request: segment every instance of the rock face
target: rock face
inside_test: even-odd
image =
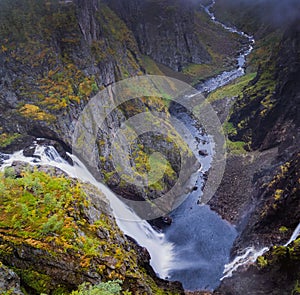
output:
[[[273,162],[264,167],[254,175],[252,182],[256,189],[252,203],[256,204],[255,212],[249,218],[247,228],[241,239],[245,241],[253,233],[260,235],[260,242],[264,241],[268,244],[279,242],[280,236],[276,240],[274,233],[286,223],[291,229],[295,228],[299,219],[299,204],[294,194],[298,194],[299,186],[297,180],[299,176],[299,130],[300,126],[299,115],[299,95],[300,91],[298,79],[300,73],[299,62],[299,53],[300,29],[299,24],[288,28],[285,33],[277,51],[273,55],[266,65],[260,69],[256,78],[244,91],[243,97],[236,102],[230,121],[236,128],[236,134],[229,136],[234,140],[249,142],[252,149],[269,150],[276,147],[277,151],[273,156]],[[264,235],[273,236],[273,239]],[[254,243],[259,244],[259,240]]]
[[[257,76],[249,90],[244,92],[244,97],[237,102],[235,106],[230,120],[237,128],[237,134],[231,137],[233,140],[251,141],[251,147],[254,149],[267,149],[281,145],[282,151],[291,147],[297,146],[300,124],[299,115],[299,98],[300,88],[298,80],[300,74],[299,61],[300,24],[298,21],[286,30],[278,49],[274,52],[269,62],[260,69]],[[286,153],[291,152],[287,149]]]
[[[120,79],[143,74],[143,65],[135,38],[124,22],[104,3],[99,1],[76,1],[47,4],[34,0],[30,6],[15,6],[7,1],[3,2],[1,38],[6,40],[0,53],[0,81],[1,79],[0,92],[1,97],[0,108],[1,135],[0,144],[2,151],[10,152],[26,147],[36,136],[58,141],[65,150],[71,151],[73,130],[81,112],[91,97],[99,91],[101,87],[107,86]],[[150,199],[169,189],[177,178],[179,161],[174,145],[158,135],[146,136],[133,144],[135,152],[129,155],[134,167],[139,148],[143,143],[148,152],[155,150],[162,150],[169,155],[170,169],[159,187],[154,187],[152,193],[120,181],[120,177],[110,174],[116,170],[110,159],[111,142],[109,139],[112,132],[116,132],[123,122],[131,116],[146,110],[168,112],[166,102],[153,98],[146,100],[140,99],[122,106],[109,114],[103,127],[99,132],[98,141],[94,143],[99,154],[95,155],[98,170],[94,172],[100,180],[105,181],[117,192],[127,197],[141,199],[148,194]],[[146,166],[148,161],[147,151],[141,151],[142,155],[137,165]],[[26,27],[18,28],[21,18],[30,17]],[[15,25],[11,25],[7,19],[12,18],[15,13],[21,16],[15,20]],[[189,160],[192,168],[196,161],[192,156]],[[110,105],[111,101],[103,101],[103,105]],[[41,30],[36,33],[35,26],[40,26]],[[54,25],[49,27],[49,20]],[[163,181],[167,186],[162,186]]]
[[[248,267],[247,270],[234,273],[231,278],[224,280],[220,288],[212,294],[218,295],[241,294],[269,294],[280,295],[299,294],[298,274],[299,272],[300,238],[287,247],[281,246],[275,246],[263,256],[259,258],[258,262]]]
[[[111,1],[107,1],[108,5],[124,20],[133,33],[137,41],[140,51],[144,55],[149,56],[158,63],[165,65],[176,71],[181,71],[191,64],[212,64],[218,60],[219,64],[226,63],[226,59],[230,62],[230,58],[234,55],[238,45],[238,37],[231,34],[224,30],[219,26],[211,22],[200,3],[196,1],[168,0],[158,1],[150,0],[142,1],[128,0],[115,0]],[[223,62],[221,60],[223,55]]]
[[[1,267],[0,285],[3,276],[6,281],[5,288],[15,288],[15,294],[21,294],[17,286],[19,281],[16,273],[21,277],[21,287],[31,294],[38,294],[43,293],[50,294],[54,292],[58,294],[67,293],[76,288],[85,281],[95,284],[109,280],[122,279],[124,290],[128,289],[135,294],[156,294],[163,291],[179,295],[182,291],[180,284],[174,284],[157,279],[149,263],[150,257],[146,249],[141,248],[124,236],[117,226],[106,198],[100,191],[91,185],[78,182],[69,178],[61,170],[50,167],[39,167],[35,169],[20,162],[16,162],[1,175],[1,194],[6,195],[5,199],[1,197],[0,206],[3,213],[0,219],[0,241],[1,245],[0,260],[14,271]],[[12,207],[11,203],[18,203]]]
[[[11,294],[20,295],[22,295],[23,294],[20,289],[20,279],[17,274],[5,266],[0,262],[0,291],[3,292],[11,292]]]
[[[34,0],[31,6],[11,4],[7,1],[2,4],[2,24],[1,37],[7,41],[3,46],[0,56],[1,69],[0,74],[1,85],[0,89],[1,97],[1,119],[2,132],[9,135],[18,134],[49,138],[64,142],[67,146],[71,147],[71,136],[74,126],[74,122],[90,96],[97,93],[98,87],[110,84],[126,75],[132,76],[142,72],[138,60],[138,50],[134,39],[127,27],[103,4],[99,7],[99,1],[82,1],[66,4],[45,4]],[[18,32],[21,19],[15,19],[15,24],[11,24],[7,19],[13,19],[12,13],[16,13],[22,18],[30,17],[26,26],[20,28]],[[9,148],[9,141],[3,143],[3,148]],[[41,30],[37,33],[34,28],[41,25]],[[118,30],[114,30],[114,26],[118,26]]]
[[[197,18],[195,12],[195,8],[201,9],[190,2],[185,4],[181,1],[131,1],[117,0],[115,1],[108,1],[108,3],[126,22],[132,30],[137,39],[140,50],[145,55],[151,56],[155,61],[168,66],[179,72],[185,66],[192,63],[197,64],[207,63],[211,61],[211,57],[202,42],[200,37],[197,32]]]
[[[212,22],[199,5],[176,0],[170,1],[102,1],[71,1],[43,2],[36,0],[11,2],[6,0],[1,3],[0,28],[0,37],[4,41],[0,53],[0,125],[0,151],[11,152],[25,148],[36,138],[45,138],[59,142],[65,150],[70,151],[72,146],[72,136],[77,122],[82,111],[90,99],[101,89],[121,79],[143,74],[149,66],[145,61],[151,58],[175,70],[190,66],[186,71],[195,78],[212,65],[216,71],[232,66],[232,58],[240,45],[241,38],[224,30]],[[132,167],[140,173],[149,170],[149,154],[158,151],[163,151],[169,163],[167,171],[160,182],[148,190],[124,182],[116,172],[110,157],[111,143],[109,135],[119,129],[123,122],[132,116],[143,111],[161,111],[169,115],[167,102],[154,98],[149,99],[138,99],[122,106],[117,110],[108,114],[106,122],[99,132],[95,148],[96,175],[101,181],[105,181],[114,191],[130,199],[152,199],[163,194],[171,188],[176,181],[180,169],[178,153],[174,149],[175,143],[170,143],[170,138],[162,137],[158,134],[146,135],[137,139],[129,156]],[[187,156],[187,161],[196,172],[195,158]],[[185,189],[182,182],[182,191],[179,196]],[[209,69],[207,75],[213,74]],[[203,68],[197,66],[204,63]],[[157,66],[153,60],[151,64]],[[26,25],[22,25],[25,19]]]
[[[237,224],[240,233],[234,245],[232,252],[232,259],[240,251],[252,246],[258,250],[265,246],[272,247],[270,251],[253,264],[242,267],[229,278],[224,279],[215,294],[295,294],[299,292],[297,278],[294,274],[298,272],[299,253],[298,248],[298,240],[288,247],[276,246],[286,243],[299,223],[300,206],[299,201],[299,115],[299,75],[299,38],[299,21],[284,27],[285,31],[278,43],[272,49],[261,46],[260,50],[270,53],[268,60],[262,62],[258,69],[257,75],[242,92],[235,103],[229,119],[232,128],[229,132],[229,138],[233,141],[243,141],[247,147],[249,151],[243,155],[230,156],[222,187],[218,192],[215,200],[211,201],[213,207],[229,220]],[[272,34],[278,37],[278,32]],[[240,185],[244,190],[238,189]],[[264,37],[266,41],[270,37]]]

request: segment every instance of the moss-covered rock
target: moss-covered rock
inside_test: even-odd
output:
[[[89,184],[79,182],[69,178],[62,172],[54,168],[41,167],[35,168],[16,162],[13,167],[7,168],[0,176],[0,188],[2,197],[0,201],[1,214],[0,221],[0,259],[20,276],[22,288],[31,294],[62,294],[76,288],[85,281],[95,284],[104,281],[119,279],[123,281],[124,290],[129,289],[135,294],[158,294],[162,292],[173,294],[179,294],[181,290],[179,285],[172,285],[156,278],[154,273],[149,264],[149,255],[142,249],[128,240],[117,226],[106,198],[99,190]]]

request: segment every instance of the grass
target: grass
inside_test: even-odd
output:
[[[211,93],[210,94],[207,99],[210,102],[216,101],[222,99],[226,97],[236,97],[242,94],[242,92],[247,85],[248,85],[250,81],[254,79],[256,75],[256,73],[250,73],[237,79],[231,83]]]
[[[147,74],[154,75],[164,75],[164,74],[158,66],[156,62],[148,56],[143,55],[142,58],[143,64],[145,68]]]
[[[239,141],[233,142],[228,139],[227,138],[226,143],[227,150],[230,154],[237,155],[245,154],[246,152],[245,148],[244,148],[246,144],[245,142]]]
[[[113,243],[114,235],[122,235],[113,220],[102,214],[95,224],[88,223],[85,217],[85,211],[90,205],[90,200],[81,184],[63,176],[57,177],[36,170],[30,171],[25,170],[21,173],[21,177],[15,178],[14,168],[8,168],[4,174],[0,174],[0,192],[3,197],[0,201],[0,208],[2,213],[0,217],[0,236],[4,235],[9,239],[7,233],[13,233],[14,238],[24,242],[32,246],[46,250],[50,253],[64,253],[67,251],[75,256],[80,262],[82,268],[89,267],[93,258],[108,256],[113,256],[116,260],[116,270],[124,264],[123,260],[128,258],[126,251],[122,249],[118,255],[116,251],[121,248]],[[97,228],[101,228],[109,233],[109,238],[102,240],[97,236]],[[112,278],[120,279],[119,275],[116,271],[114,276],[112,274]],[[102,246],[106,244],[104,253]]]

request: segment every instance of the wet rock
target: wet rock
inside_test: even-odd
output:
[[[48,146],[53,146],[61,157],[71,165],[73,165],[73,161],[69,155],[68,156],[67,152],[70,152],[70,148],[65,144],[63,142],[55,141],[57,140],[44,139],[41,139],[37,140],[37,142],[38,144]]]
[[[163,217],[163,222],[168,225],[171,225],[173,221],[171,217],[170,216],[167,216]]]
[[[34,155],[36,147],[34,146],[30,146],[26,147],[23,151],[23,155],[26,157],[34,157]]]
[[[9,155],[8,155],[1,153],[0,154],[0,165],[2,165],[4,161],[9,159]]]
[[[208,152],[205,150],[199,150],[198,153],[200,156],[204,157],[208,156]]]
[[[20,279],[18,275],[10,269],[2,264],[2,262],[0,262],[0,292],[7,292],[7,294],[16,295],[23,295],[23,294],[20,288]]]

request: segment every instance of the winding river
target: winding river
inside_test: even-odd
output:
[[[186,289],[191,290],[212,290],[218,287],[220,283],[220,279],[224,276],[224,265],[227,265],[226,274],[232,270],[232,266],[229,262],[230,251],[233,243],[237,235],[235,228],[221,218],[207,206],[199,206],[198,201],[201,196],[201,191],[198,190],[191,193],[182,205],[172,212],[171,216],[174,221],[172,225],[164,230],[167,241],[173,243],[173,254],[169,264],[168,278],[171,280],[177,280],[181,281]],[[212,4],[204,8],[206,12],[210,17],[212,21],[229,31],[240,35],[248,39],[248,46],[243,48],[241,53],[237,56],[237,67],[230,71],[226,71],[215,77],[212,77],[196,87],[201,93],[208,93],[231,82],[237,78],[245,74],[245,69],[246,57],[252,52],[254,41],[253,37],[239,31],[235,28],[226,26],[217,20],[211,10],[216,1],[213,1]],[[199,150],[204,150],[208,151],[208,156],[199,158],[202,168],[198,178],[197,187],[201,188],[203,181],[203,175],[210,167],[212,151],[210,150],[211,142],[210,138],[206,136],[195,126],[195,122],[179,108],[170,109],[171,114],[182,121],[195,137],[193,138],[201,138],[196,147]]]
[[[213,290],[220,284],[220,280],[223,276],[224,266],[229,263],[230,250],[237,235],[235,228],[221,218],[207,206],[198,206],[198,201],[201,196],[201,188],[203,184],[204,174],[209,170],[213,152],[211,138],[200,130],[191,118],[179,108],[170,109],[172,115],[183,122],[197,140],[193,143],[196,149],[208,151],[208,157],[199,156],[201,167],[196,185],[198,189],[191,192],[182,205],[170,214],[173,220],[172,225],[159,232],[155,231],[147,222],[139,219],[132,210],[125,205],[106,187],[95,179],[79,159],[72,155],[74,166],[70,165],[62,159],[54,148],[36,145],[35,155],[39,157],[32,158],[24,157],[22,151],[10,156],[4,157],[2,168],[9,165],[16,160],[24,161],[33,165],[38,164],[45,164],[58,167],[73,177],[92,183],[105,193],[109,200],[118,224],[124,233],[132,237],[141,245],[147,248],[151,256],[151,265],[160,277],[181,281],[186,289],[191,290],[203,289]],[[246,57],[251,52],[254,38],[231,27],[228,27],[217,21],[211,9],[215,2],[205,8],[212,21],[227,30],[248,38],[249,44],[237,58],[237,66],[234,70],[225,72],[206,81],[202,84],[197,86],[199,92],[210,92],[226,84],[243,75]],[[140,220],[134,222],[124,220]]]

